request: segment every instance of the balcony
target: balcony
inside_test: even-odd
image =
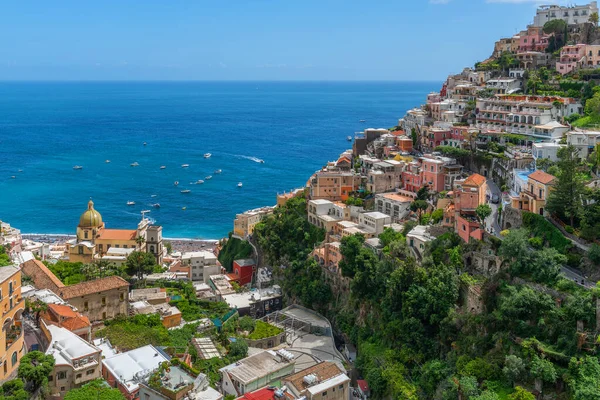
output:
[[[16,342],[22,337],[22,330],[21,321],[16,321],[14,325],[10,326],[6,332],[6,351]]]

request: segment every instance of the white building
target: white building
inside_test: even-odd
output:
[[[418,255],[423,256],[425,249],[426,244],[436,238],[430,234],[430,227],[423,225],[416,225],[406,236],[407,242],[412,250]]]
[[[518,79],[512,78],[498,78],[486,81],[486,88],[494,90],[497,94],[510,94],[515,93],[522,90],[523,86],[523,81]]]
[[[336,222],[350,219],[351,212],[351,208],[345,204],[340,202],[334,202],[322,199],[318,199],[316,200],[310,200],[307,205],[308,211],[308,220],[311,224],[329,231]]]
[[[560,148],[566,146],[560,144],[555,141],[551,142],[534,143],[532,150],[532,155],[535,160],[544,159],[548,159],[553,162],[555,162],[558,160],[557,153]]]
[[[536,16],[534,17],[533,26],[539,27],[543,27],[546,22],[556,19],[561,19],[570,25],[588,22],[590,14],[598,12],[597,1],[593,1],[588,4],[584,5],[558,6],[560,5],[543,5],[538,8],[536,12]]]
[[[191,268],[190,274],[192,281],[201,281],[207,283],[211,275],[215,275],[221,273],[221,268],[218,263],[217,258],[212,252],[206,251],[197,251],[195,252],[187,252],[182,255],[181,260],[182,265],[189,265]]]
[[[282,383],[288,388],[295,399],[305,398],[307,400],[348,400],[350,393],[350,379],[340,367],[335,362],[324,361],[282,379]]]
[[[578,130],[574,130],[567,133],[567,144],[573,145],[578,151],[580,159],[586,159],[594,150],[595,146],[600,143],[600,131]]]
[[[410,197],[402,195],[398,193],[385,193],[375,195],[375,210],[390,216],[393,222],[402,221],[410,212],[410,204],[414,199]]]
[[[385,225],[391,224],[392,221],[391,216],[385,214],[381,212],[376,211],[374,212],[367,212],[359,214],[358,223],[367,227],[374,231],[375,236],[379,235],[383,232]]]
[[[101,350],[67,329],[54,325],[47,325],[41,320],[41,327],[43,332],[50,336],[50,345],[45,353],[54,357],[55,363],[52,373],[49,378],[49,389],[52,396],[63,397],[69,390],[73,389],[100,377],[101,375]]]

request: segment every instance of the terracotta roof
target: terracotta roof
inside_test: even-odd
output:
[[[336,164],[338,164],[345,161],[346,162],[351,163],[351,161],[350,157],[349,157],[345,155],[343,156],[342,156],[337,160]]]
[[[486,178],[483,176],[479,174],[472,174],[465,180],[463,184],[466,185],[481,186],[486,182]]]
[[[38,283],[39,279],[37,279],[40,273],[44,275],[51,280],[56,287],[61,288],[65,286],[42,262],[36,259],[34,259],[26,262],[22,265],[22,269],[24,273],[32,278],[37,287],[44,286]],[[46,288],[45,286],[40,288]]]
[[[363,393],[368,391],[369,389],[368,384],[366,380],[357,380],[357,383],[359,387]]]
[[[91,324],[87,316],[79,315],[79,316],[63,321],[62,326],[67,329],[71,331],[74,331],[79,329],[86,328],[91,326]]]
[[[102,229],[96,239],[115,240],[136,240],[137,230],[132,230],[110,229]]]
[[[331,362],[325,361],[303,370],[287,377],[283,379],[287,384],[292,385],[296,388],[297,392],[301,393],[309,387],[303,382],[304,377],[311,374],[315,374],[319,378],[318,381],[322,382],[344,373],[335,363]]]
[[[40,314],[41,318],[48,322],[51,322],[68,330],[73,331],[91,326],[89,318],[73,310],[70,306],[55,304],[48,304],[48,309]]]
[[[253,392],[246,393],[242,396],[237,398],[238,399],[253,400],[274,400],[275,398],[275,394],[274,390],[271,390],[267,388],[262,388],[264,389],[260,389]]]
[[[545,172],[541,170],[536,170],[528,176],[530,178],[534,180],[543,184],[547,184],[552,182],[555,178],[554,176]]]
[[[70,318],[77,317],[78,313],[71,308],[70,306],[57,304],[48,304],[48,309],[51,310],[55,314],[64,318]]]
[[[123,287],[128,287],[129,283],[121,277],[114,276],[107,277],[63,287],[60,291],[59,295],[65,300],[73,298],[106,291]]]

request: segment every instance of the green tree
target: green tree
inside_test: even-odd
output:
[[[573,400],[596,400],[600,399],[600,364],[597,357],[589,356],[585,356],[579,359],[575,358],[571,358],[568,369],[570,378],[568,381],[569,387],[571,391]]]
[[[561,19],[555,19],[549,21],[545,23],[542,29],[544,33],[549,34],[554,36],[555,40],[555,46],[554,50],[561,48],[566,43],[567,37],[567,31],[568,27],[566,22]]]
[[[557,178],[553,189],[549,194],[546,206],[547,210],[558,215],[563,218],[568,218],[570,222],[570,226],[574,226],[575,219],[581,215],[582,207],[582,199],[585,187],[581,177],[578,171],[578,161],[577,150],[573,145],[569,145],[558,150],[558,156],[559,160],[557,164],[559,168],[560,172]]]
[[[44,385],[46,385],[48,381],[48,377],[52,371],[55,363],[54,357],[38,351],[32,351],[23,356],[18,367],[18,377],[22,379],[32,387],[33,391]]]
[[[415,128],[412,128],[411,131],[411,136],[413,147],[418,147],[418,136],[417,132]]]
[[[557,378],[557,374],[553,364],[549,361],[545,359],[542,359],[535,355],[531,363],[530,372],[531,376],[535,379],[536,390],[542,392],[543,386],[543,382],[550,383],[554,383]]]
[[[1,386],[1,390],[0,399],[5,400],[25,400],[29,399],[30,395],[24,388],[24,382],[20,379],[14,379],[6,382]]]
[[[598,12],[594,12],[590,14],[588,21],[596,26],[597,26],[599,21],[599,17]]]
[[[416,200],[428,200],[430,197],[430,190],[428,185],[425,185],[419,189],[416,194]]]
[[[137,245],[137,249],[140,250],[142,249],[143,245],[146,241],[146,240],[143,236],[139,235],[141,236],[137,236],[135,239]]]
[[[561,271],[561,267],[567,263],[567,257],[561,254],[554,248],[544,248],[534,253],[528,272],[536,282],[552,284],[557,281]]]
[[[481,225],[485,226],[485,219],[491,215],[492,211],[491,207],[487,204],[482,204],[477,207],[475,211]]]
[[[417,219],[420,220],[422,212],[426,210],[429,206],[429,204],[424,200],[414,200],[410,205],[410,210],[417,213]]]
[[[247,357],[248,353],[248,346],[247,342],[243,339],[239,338],[237,338],[235,342],[231,343],[228,355],[230,358],[239,359],[246,357]]]
[[[248,316],[244,316],[239,319],[238,324],[239,328],[244,331],[251,332],[255,329],[256,320]]]
[[[536,399],[534,395],[530,392],[523,388],[519,386],[517,386],[514,392],[508,396],[508,400],[534,400]]]
[[[528,78],[526,83],[527,91],[535,96],[539,87],[542,83],[542,81],[537,71],[534,70],[529,73],[529,78]]]
[[[488,390],[484,390],[481,394],[475,396],[471,396],[468,400],[500,400],[500,399],[499,395],[492,391]]]
[[[522,379],[523,375],[525,371],[525,365],[522,359],[515,355],[506,355],[504,365],[502,371],[506,379],[512,384],[520,378]]]
[[[343,259],[338,263],[342,271],[342,275],[348,277],[354,277],[357,270],[357,258],[361,252],[365,238],[361,235],[357,234],[355,235],[347,236],[342,238],[340,251],[343,257]]]
[[[119,389],[112,388],[104,381],[100,379],[97,379],[79,388],[73,389],[66,393],[64,400],[125,400],[125,398]]]
[[[136,276],[139,280],[143,279],[143,276],[152,273],[154,267],[156,263],[156,260],[152,254],[138,251],[134,251],[128,256],[125,264],[126,268],[126,272],[131,276]]]

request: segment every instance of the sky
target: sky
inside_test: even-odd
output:
[[[64,0],[58,1],[33,0],[29,1],[4,1],[0,9],[0,81],[37,80],[371,80],[438,81],[490,56],[497,38],[512,35],[532,22],[538,2],[530,0],[196,0],[108,0],[96,1]]]

